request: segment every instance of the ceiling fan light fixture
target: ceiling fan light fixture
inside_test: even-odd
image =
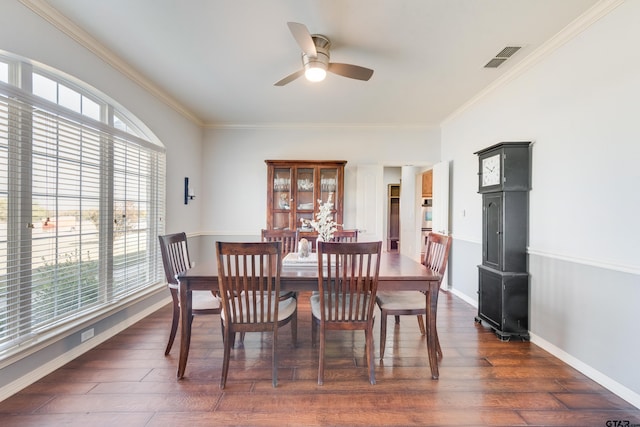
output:
[[[326,70],[320,67],[308,67],[305,71],[305,76],[308,81],[315,82],[319,82],[324,80],[326,76]]]

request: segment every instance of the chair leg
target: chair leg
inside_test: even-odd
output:
[[[317,332],[318,322],[316,318],[312,315],[311,314],[312,320],[311,318],[312,328],[312,347],[316,347],[317,339]]]
[[[220,390],[225,388],[229,366],[230,352],[232,344],[232,337],[236,333],[230,333],[230,325],[225,330],[224,346],[224,350],[223,363],[221,377],[220,386]]]
[[[367,364],[369,373],[369,380],[372,385],[376,384],[375,376],[375,372],[373,360],[374,356],[373,351],[373,332],[372,327],[365,330],[366,341],[365,339]]]
[[[277,350],[278,326],[277,321],[274,324],[273,338],[272,347],[272,385],[274,388],[277,387]]]
[[[230,348],[234,348],[235,346],[236,337],[236,333],[234,333],[229,335],[230,344]],[[242,339],[244,335],[244,332],[240,333],[239,334]],[[243,341],[241,338],[241,342],[243,342]]]
[[[441,347],[437,330],[436,326],[435,335],[436,349],[436,353],[439,358],[443,358],[443,355]],[[419,320],[419,325],[422,320],[422,316],[418,316]],[[423,331],[424,325],[422,325],[421,331]],[[427,332],[423,332],[423,336],[425,333]]]
[[[224,323],[221,318],[221,325],[222,337],[224,343],[225,338]],[[231,340],[231,346],[232,348],[236,346],[235,345],[236,334],[233,334]],[[239,333],[241,337],[241,342],[243,342],[244,338],[244,332],[240,332],[242,333]]]
[[[426,331],[424,322],[423,317],[422,315],[417,315],[417,319],[418,323],[421,333],[423,336],[426,335]]]
[[[381,310],[380,336],[380,359],[383,359],[384,354],[386,345],[386,340],[387,318],[387,314],[386,310]]]
[[[291,321],[291,327],[292,341],[295,348],[297,345],[297,310],[296,310]]]
[[[172,323],[168,343],[165,350],[165,357],[169,354],[175,339],[180,317],[180,309],[178,305],[174,303],[173,305],[172,318]]]
[[[323,385],[324,375],[324,362],[325,340],[325,332],[324,327],[320,326],[320,343],[319,356],[318,379],[318,385]]]

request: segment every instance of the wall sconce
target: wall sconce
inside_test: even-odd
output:
[[[193,200],[195,197],[193,190],[189,188],[189,178],[185,176],[184,181],[184,205],[188,204],[189,200]]]

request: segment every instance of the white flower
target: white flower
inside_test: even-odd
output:
[[[307,221],[309,220],[300,219],[304,223],[309,223],[318,233],[318,240],[327,241],[332,241],[334,232],[337,231],[338,224],[334,220],[332,214],[333,203],[332,200],[332,193],[330,193],[325,204],[320,199],[318,202],[320,207],[319,210],[316,214],[316,220]]]

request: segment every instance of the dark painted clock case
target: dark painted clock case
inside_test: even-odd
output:
[[[528,193],[530,189],[530,142],[504,142],[477,152],[479,163],[479,193],[482,193],[482,265],[479,266],[478,313],[476,321],[484,321],[494,330],[500,339],[508,340],[515,336],[524,339],[529,339],[528,326],[528,312],[529,276],[527,270],[526,250],[528,230]],[[500,153],[501,179],[498,185],[482,187],[482,160]]]

